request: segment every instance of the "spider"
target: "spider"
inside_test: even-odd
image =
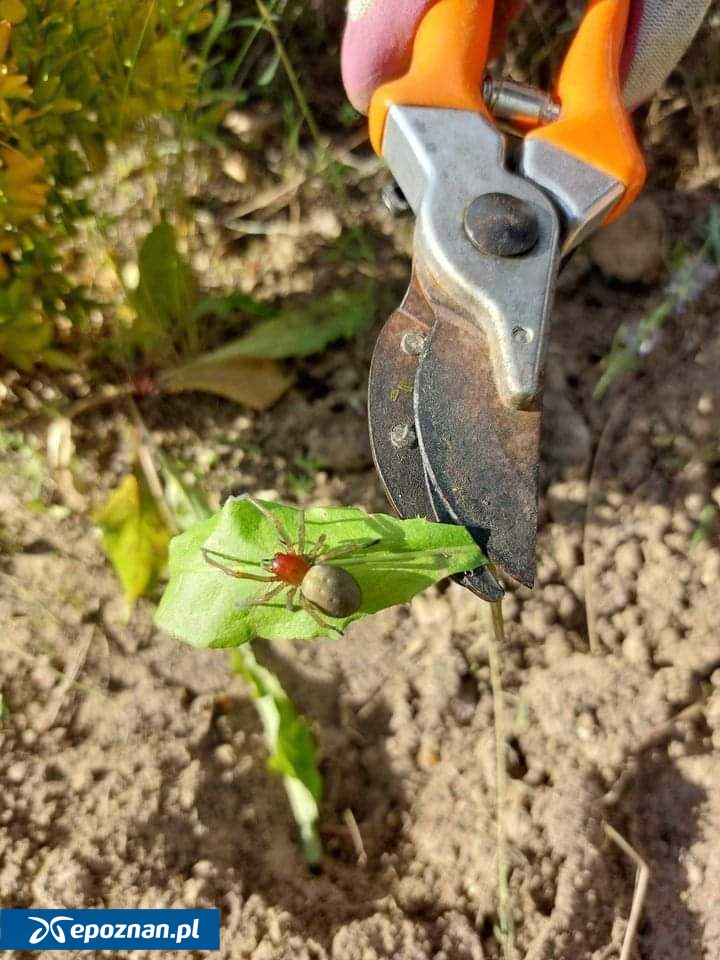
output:
[[[274,526],[283,549],[261,564],[268,575],[251,574],[231,567],[221,561],[243,562],[238,558],[206,548],[202,550],[205,561],[232,577],[273,584],[256,598],[239,605],[243,607],[261,606],[267,603],[288,587],[286,606],[289,611],[297,610],[296,599],[301,607],[324,629],[338,630],[324,620],[320,614],[340,618],[347,617],[359,610],[362,602],[361,589],[354,577],[342,567],[331,565],[328,561],[340,559],[379,542],[380,538],[349,541],[334,548],[325,549],[326,535],[322,533],[313,545],[309,546],[306,540],[304,509],[299,511],[297,542],[293,541],[280,519],[257,501],[247,495],[247,500]]]

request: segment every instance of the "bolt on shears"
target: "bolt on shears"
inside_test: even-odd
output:
[[[374,460],[392,505],[402,517],[421,516],[466,526],[486,554],[489,564],[465,575],[461,582],[482,597],[497,601],[504,593],[499,573],[532,588],[535,578],[542,379],[556,277],[563,258],[597,227],[617,217],[635,199],[644,182],[645,168],[620,91],[620,58],[627,25],[629,0],[590,0],[559,73],[551,100],[512,83],[495,84],[485,78],[494,4],[488,0],[436,0],[417,28],[408,73],[378,88],[369,107],[370,136],[375,151],[385,159],[397,185],[416,218],[411,279],[405,298],[383,327],[375,347],[369,382],[369,423]],[[496,124],[499,115],[509,122],[513,131],[505,135]]]

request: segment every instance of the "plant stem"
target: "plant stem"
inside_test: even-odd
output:
[[[157,508],[159,514],[165,525],[172,535],[177,535],[180,531],[175,516],[166,499],[162,483],[153,458],[153,449],[154,445],[134,399],[130,397],[128,401],[131,414],[135,423],[136,433],[136,451],[137,459]]]
[[[502,650],[505,644],[504,624],[501,601],[489,603],[491,627],[488,650],[493,701],[496,763],[496,802],[498,910],[504,960],[515,960],[515,937],[513,913],[509,887],[508,841],[505,824],[505,810],[507,795],[506,741],[502,677]]]
[[[279,33],[270,13],[262,0],[256,0],[257,7],[263,20],[263,26],[271,35],[277,54],[284,69],[299,108],[307,125],[308,129],[320,152],[324,153],[325,149],[320,132],[305,95],[294,67],[288,55]]]

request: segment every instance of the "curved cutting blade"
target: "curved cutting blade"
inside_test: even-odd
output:
[[[535,554],[537,523],[538,470],[540,435],[540,405],[521,410],[504,403],[497,390],[486,338],[478,326],[438,306],[436,322],[427,340],[415,379],[414,411],[418,440],[431,497],[438,517],[467,526],[492,563],[514,579],[532,588],[536,566]]]
[[[438,497],[431,495],[417,438],[414,409],[415,380],[422,353],[435,320],[435,316],[414,275],[403,302],[383,326],[376,344],[371,365],[368,393],[369,422],[371,446],[377,470],[392,505],[401,517],[407,518],[420,516],[448,522],[458,522],[445,513],[438,513]],[[456,579],[483,598],[492,601],[501,599],[504,594],[503,588],[488,568],[482,567]]]
[[[371,447],[377,470],[391,504],[402,518],[421,516],[435,518],[426,488],[421,458],[415,431],[413,405],[414,384],[421,350],[434,322],[434,316],[413,275],[402,305],[393,312],[383,327],[377,339],[371,364],[368,389],[368,415]]]

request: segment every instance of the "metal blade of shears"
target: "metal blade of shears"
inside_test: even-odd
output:
[[[475,325],[439,308],[438,318],[427,340],[415,382],[415,424],[423,463],[436,516],[466,526],[491,562],[511,578],[530,587],[534,584],[540,430],[540,403],[537,399],[531,408],[517,409],[504,402],[498,393],[485,333]]]
[[[370,435],[373,455],[377,469],[391,503],[400,516],[407,518],[420,516],[447,522],[462,522],[447,512],[442,497],[426,471],[423,456],[418,443],[418,425],[415,417],[416,379],[423,360],[424,350],[435,324],[435,316],[414,274],[401,306],[392,314],[382,329],[376,344],[370,372],[368,399]],[[503,598],[504,590],[488,567],[480,568],[454,578],[485,599],[493,601]]]

